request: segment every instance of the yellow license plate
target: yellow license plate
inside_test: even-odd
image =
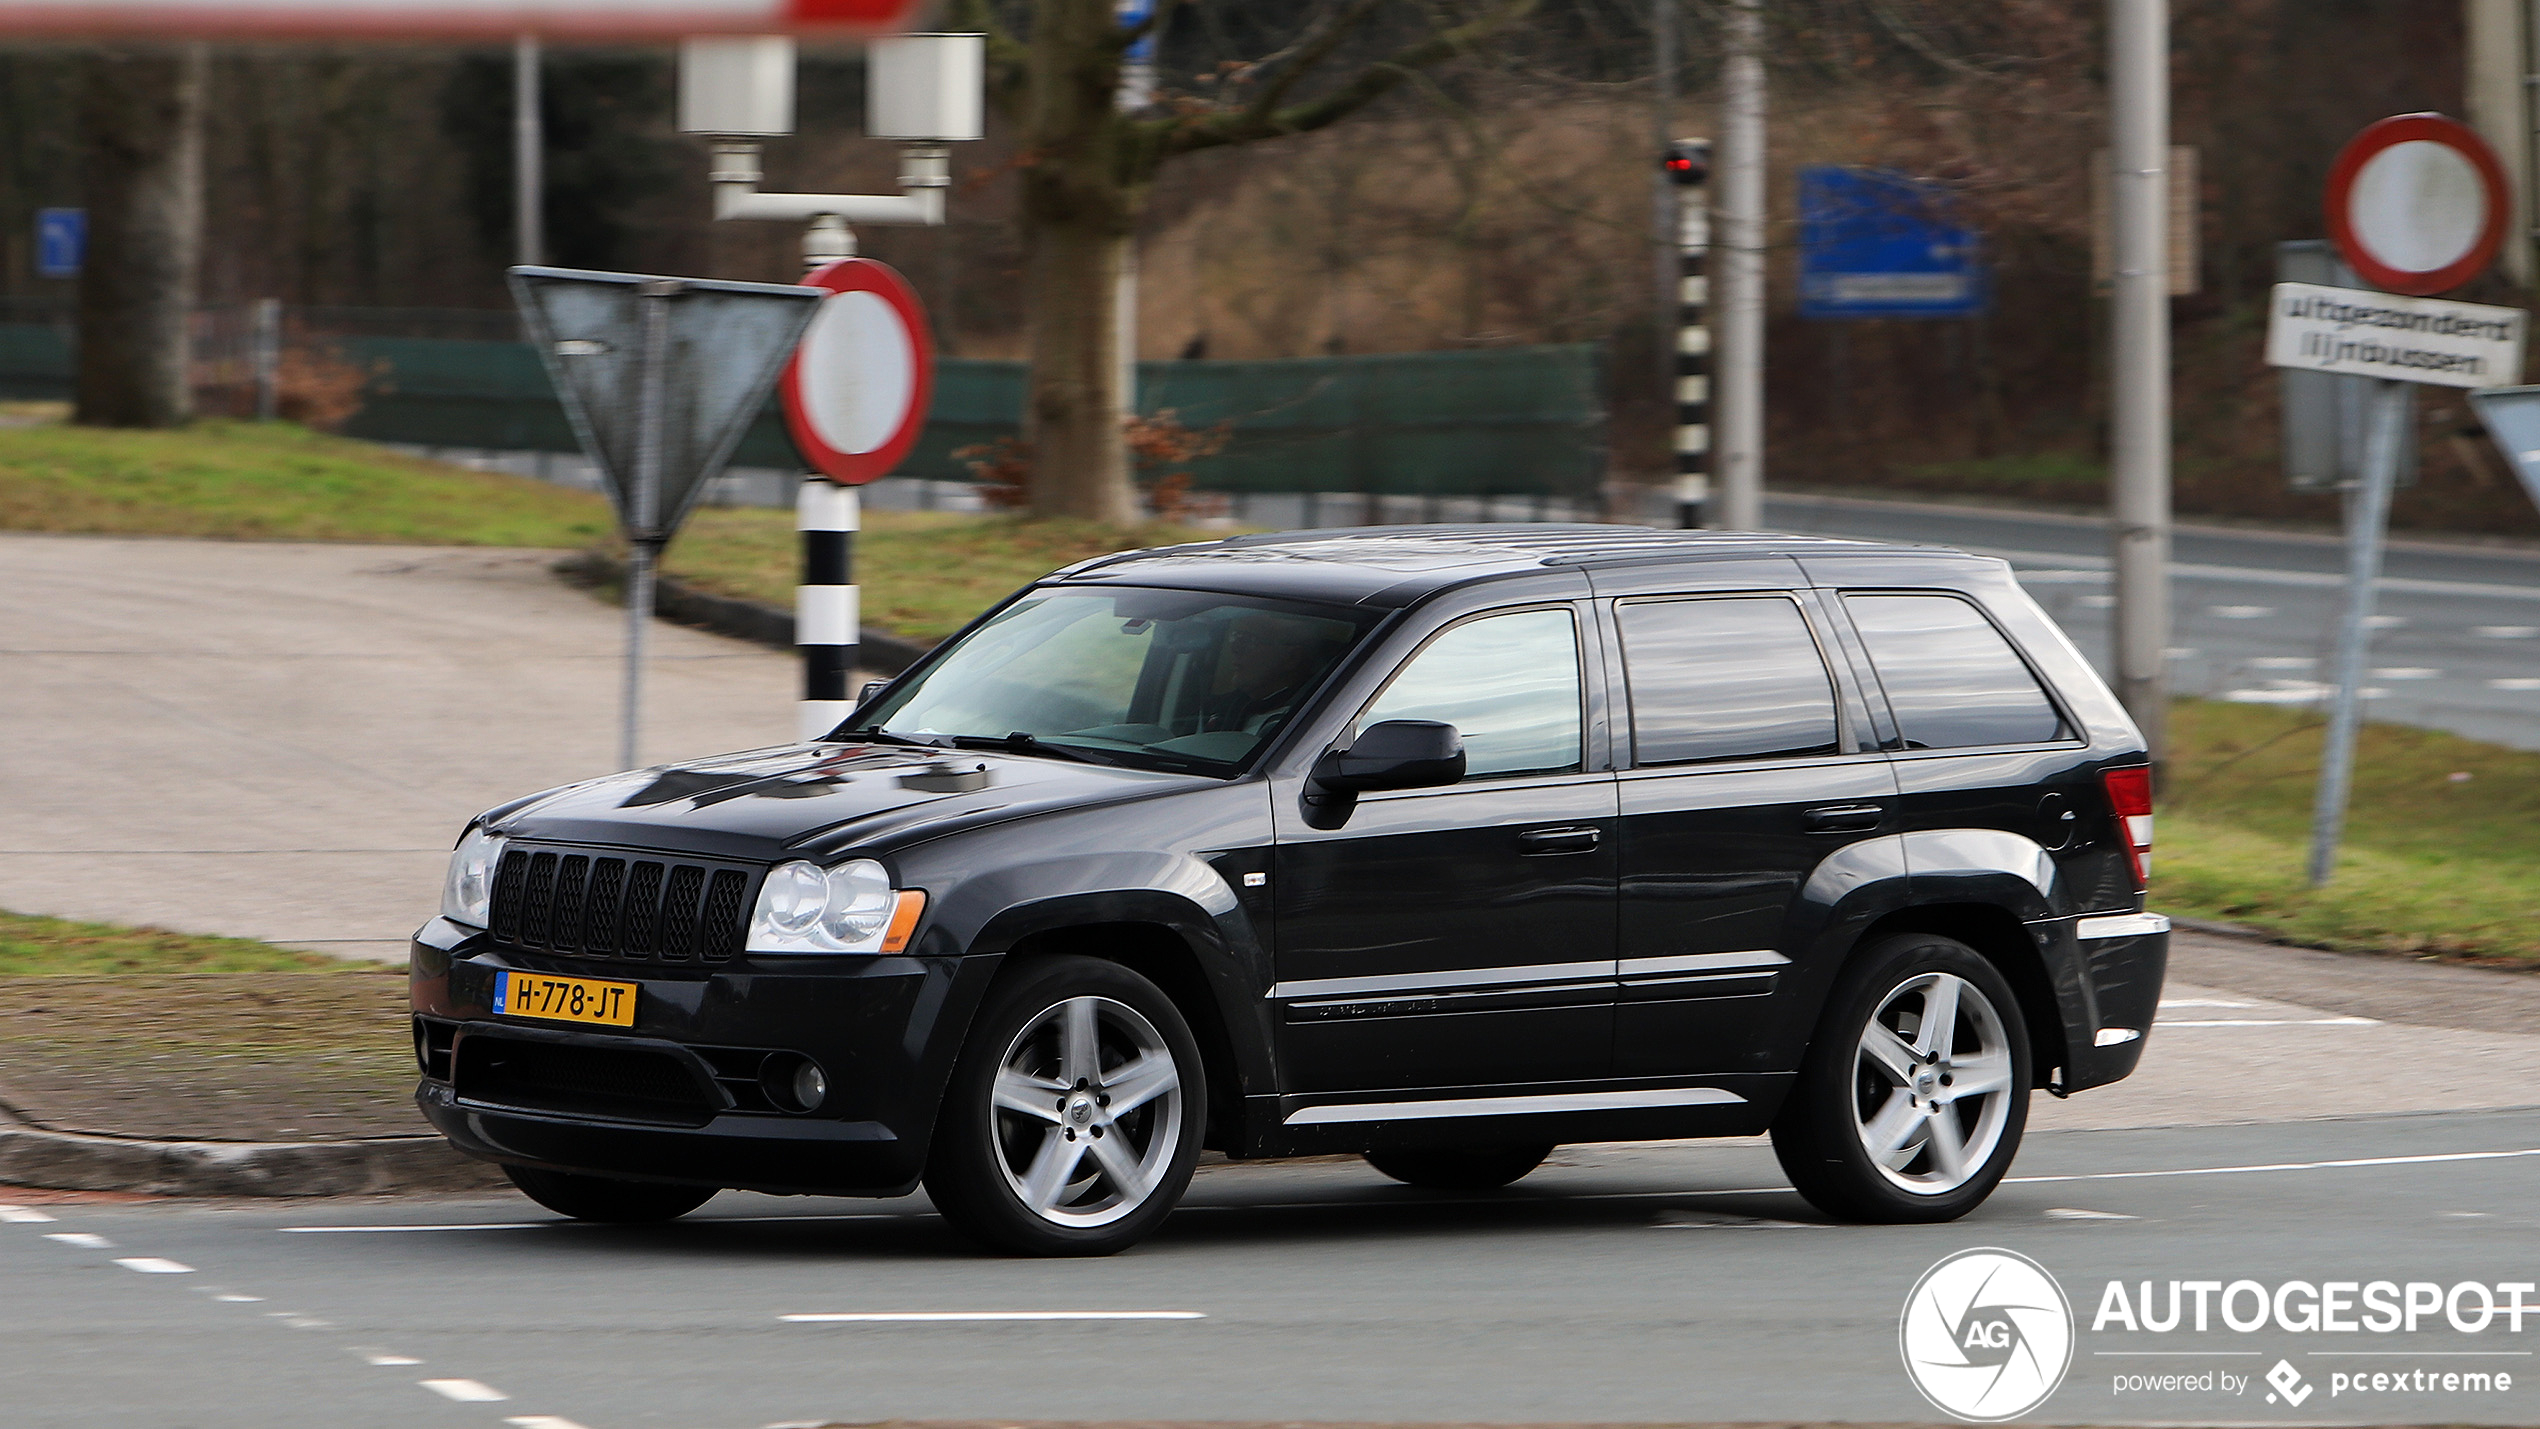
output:
[[[627,1027],[634,1026],[638,984],[553,976],[501,969],[497,974],[493,1010],[494,1014]]]

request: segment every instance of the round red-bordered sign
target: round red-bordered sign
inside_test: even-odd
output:
[[[2510,193],[2501,163],[2486,142],[2468,126],[2437,113],[2388,117],[2367,127],[2340,151],[2328,178],[2325,207],[2329,233],[2338,251],[2365,282],[2386,291],[2423,297],[2461,286],[2484,270],[2500,249],[2509,220]]]
[[[873,260],[850,258],[829,263],[802,278],[803,284],[831,289],[783,372],[779,391],[788,430],[798,450],[819,472],[842,484],[861,485],[887,474],[906,456],[922,428],[931,395],[933,352],[927,321],[915,290],[895,270]]]

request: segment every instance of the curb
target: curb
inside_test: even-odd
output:
[[[285,1197],[479,1190],[505,1184],[497,1168],[464,1156],[437,1135],[329,1143],[286,1143],[140,1140],[18,1127],[0,1127],[0,1184],[59,1190],[114,1191],[185,1197]]]
[[[796,650],[794,613],[761,602],[702,593],[666,576],[656,576],[656,615],[671,621],[791,653]],[[859,629],[858,665],[891,676],[912,667],[933,645],[871,627]],[[559,560],[550,570],[567,583],[589,591],[621,584],[624,577],[624,563],[600,550],[587,550]]]

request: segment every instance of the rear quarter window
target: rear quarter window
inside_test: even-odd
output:
[[[2064,737],[2065,723],[2023,659],[1987,617],[1970,602],[1954,596],[1921,594],[1848,594],[1843,601],[1860,634],[1908,748],[1940,749],[2049,742]]]

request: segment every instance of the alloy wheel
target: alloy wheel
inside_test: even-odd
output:
[[[1891,1184],[1916,1195],[1940,1195],[1965,1184],[1984,1167],[2004,1135],[2015,1081],[2010,1040],[2001,1015],[1982,989],[1948,972],[1927,972],[1905,979],[1886,995],[1864,1025],[1858,1044],[1853,1085],[1855,1130],[1872,1163]]]
[[[993,1138],[1000,1168],[1012,1193],[1029,1212],[1055,1225],[1084,1228],[1106,1225],[1131,1214],[1148,1200],[1171,1167],[1182,1133],[1182,1076],[1163,1034],[1138,1010],[1108,997],[1076,996],[1057,1002],[1024,1023],[1000,1060],[993,1085]]]

